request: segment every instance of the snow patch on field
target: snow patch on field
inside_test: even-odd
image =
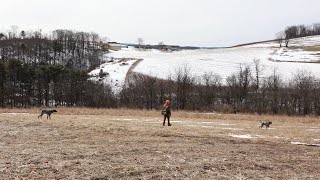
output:
[[[131,119],[127,118],[129,119],[123,118],[117,118],[119,119],[115,119],[113,120],[120,121],[136,121],[140,119]]]
[[[229,135],[228,133],[228,136],[238,138],[252,139],[253,138],[263,138],[265,137],[261,135],[247,134],[234,134],[230,133]]]
[[[289,143],[296,145],[302,145],[311,146],[315,146],[320,147],[320,144],[311,144],[300,142],[292,142],[292,141]]]
[[[207,128],[215,128],[215,126],[202,126],[200,127]]]
[[[307,129],[307,131],[320,132],[320,128],[310,128],[312,129]]]
[[[174,120],[176,121],[171,121],[169,122],[176,123],[182,123],[186,121],[182,121]]]
[[[222,128],[220,129],[229,130],[243,130],[245,129],[239,128]]]
[[[0,114],[9,115],[27,115],[31,113],[2,113]]]
[[[206,124],[211,124],[216,122],[201,122],[199,123]]]
[[[293,141],[289,142],[292,144],[299,145],[306,145],[306,143],[298,142],[291,142]]]
[[[284,137],[275,136],[272,138],[279,139],[288,139]]]
[[[182,126],[193,127],[197,127],[197,125],[189,124],[184,125]]]

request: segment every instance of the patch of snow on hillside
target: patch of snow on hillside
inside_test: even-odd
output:
[[[295,47],[299,46],[297,47],[306,46],[311,46],[320,45],[320,35],[316,35],[318,36],[310,36],[299,38],[297,38],[289,40],[289,47],[292,46],[290,47]]]
[[[320,44],[320,36],[312,36],[310,37],[305,37],[293,39],[289,40],[289,46],[287,47],[282,47],[275,51],[274,55],[270,58],[275,61],[298,62],[320,62],[320,51],[316,49],[312,50],[307,50],[307,48],[318,47],[319,50]]]
[[[283,47],[281,48],[274,52],[276,53],[271,57],[271,59],[276,61],[295,62],[320,62],[320,51],[318,52],[310,51],[306,51],[302,48],[289,48]]]
[[[137,61],[137,59],[133,59],[131,58],[127,59],[123,58],[106,58],[108,59],[106,63],[104,63],[101,65],[96,69],[90,72],[89,75],[93,76],[92,79],[97,81],[101,81],[106,84],[109,84],[112,88],[115,93],[119,93],[121,90],[125,82],[126,75],[133,63]],[[101,69],[104,74],[105,72],[105,76],[100,76],[100,75]]]

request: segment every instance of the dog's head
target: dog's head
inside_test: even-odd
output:
[[[56,110],[52,110],[52,112],[58,112]]]

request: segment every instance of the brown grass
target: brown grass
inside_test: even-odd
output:
[[[320,46],[308,46],[303,48],[305,49],[303,50],[308,51],[320,51]]]
[[[162,118],[159,111],[115,109],[64,108],[59,107],[57,113],[52,115],[52,120],[37,119],[39,109],[0,109],[0,179],[13,179],[17,178],[32,179],[188,179],[317,179],[320,175],[319,147],[315,146],[295,145],[289,142],[300,142],[310,144],[320,144],[320,120],[315,117],[262,116],[241,114],[211,114],[173,111],[172,121],[173,127],[162,126]],[[260,120],[270,120],[274,122],[268,130],[258,128]],[[256,137],[251,139],[232,137],[238,135]],[[18,112],[31,114],[13,114]]]
[[[236,120],[261,121],[259,120],[266,121],[270,121],[274,120],[279,121],[295,121],[308,123],[309,122],[320,122],[319,117],[309,116],[297,116],[275,115],[267,115],[245,114],[225,114],[213,112],[204,113],[195,111],[174,111],[174,117],[184,118],[199,119],[211,119],[232,120]],[[160,114],[160,110],[153,110],[129,109],[121,108],[117,109],[97,108],[65,107],[55,107],[53,108],[47,108],[47,109],[56,109],[60,115],[105,115],[128,116],[149,116],[158,117]],[[41,109],[46,109],[46,108],[30,108],[27,109],[23,108],[19,109],[15,108],[0,108],[0,113],[27,113],[36,114],[41,112]]]

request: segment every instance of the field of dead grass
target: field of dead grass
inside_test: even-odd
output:
[[[304,47],[304,50],[308,51],[312,51],[319,52],[320,50],[320,46],[306,46],[308,47]]]
[[[263,116],[239,114],[234,115],[211,113],[173,112],[172,121],[173,127],[162,126],[162,118],[159,111],[115,109],[63,108],[57,108],[58,113],[52,115],[52,120],[47,120],[44,114],[43,119],[37,119],[40,109],[0,109],[0,179],[142,179],[318,179],[320,175],[319,145],[320,141],[320,119],[316,117]],[[260,120],[274,122],[269,129],[258,129]]]

